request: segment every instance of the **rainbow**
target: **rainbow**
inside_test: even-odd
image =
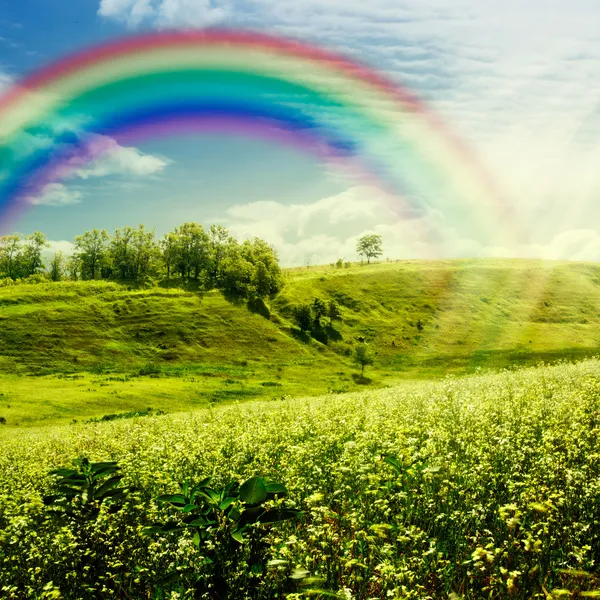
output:
[[[97,47],[67,58],[27,78],[0,97],[0,226],[6,228],[50,184],[69,177],[73,172],[122,143],[131,143],[162,135],[214,132],[258,137],[295,146],[334,163],[354,175],[374,181],[405,214],[417,217],[428,211],[437,211],[450,221],[464,222],[466,214],[478,236],[490,237],[483,224],[507,222],[509,215],[489,179],[469,152],[413,94],[366,67],[333,53],[294,41],[246,32],[206,30],[167,32],[137,36]],[[32,138],[45,143],[32,144]]]

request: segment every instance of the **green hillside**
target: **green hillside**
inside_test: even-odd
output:
[[[456,260],[452,261],[406,261],[339,270],[324,268],[288,272],[289,284],[274,304],[281,311],[298,299],[308,299],[315,295],[335,299],[345,307],[344,319],[339,329],[346,343],[359,334],[373,344],[379,356],[378,365],[393,370],[416,367],[419,375],[469,370],[477,366],[503,367],[515,362],[526,363],[595,354],[600,347],[600,265],[593,263],[554,262],[518,260]]]
[[[286,270],[284,291],[270,303],[270,315],[253,313],[244,305],[235,305],[216,291],[202,292],[163,288],[133,289],[106,282],[70,282],[0,287],[0,392],[13,399],[10,410],[0,402],[0,416],[19,423],[40,419],[39,396],[31,389],[42,387],[49,406],[45,418],[80,418],[83,413],[69,409],[74,402],[84,402],[86,414],[96,415],[152,407],[178,409],[191,403],[356,390],[358,386],[350,354],[358,338],[367,340],[375,354],[375,365],[366,371],[373,385],[391,384],[398,379],[414,379],[472,372],[477,367],[494,368],[595,355],[600,351],[600,264],[511,260],[458,260],[454,261],[406,261],[337,269],[329,266]],[[342,321],[320,331],[316,339],[299,333],[292,316],[293,305],[318,298],[336,300],[342,309]],[[16,407],[26,402],[32,405],[19,413]],[[37,406],[36,415],[26,416]]]

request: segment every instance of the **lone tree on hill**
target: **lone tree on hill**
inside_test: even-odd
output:
[[[356,346],[355,349],[353,359],[354,357],[354,362],[358,364],[361,368],[361,377],[364,377],[364,371],[365,367],[374,363],[374,359],[370,350],[367,344],[363,342]]]
[[[362,256],[362,255],[366,256],[369,265],[371,258],[376,258],[382,255],[382,236],[375,234],[366,234],[358,239],[357,246],[357,253]]]

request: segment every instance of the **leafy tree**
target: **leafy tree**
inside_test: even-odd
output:
[[[252,282],[253,287],[252,292],[256,297],[263,298],[274,295],[282,289],[283,285],[283,279],[278,262],[277,254],[273,247],[265,241],[255,237],[253,240],[246,240],[240,247],[242,254],[246,260],[254,266],[256,270]]]
[[[178,248],[177,243],[177,236],[175,232],[171,232],[166,234],[159,243],[162,261],[166,271],[167,279],[171,279],[172,269],[176,266]]]
[[[223,261],[227,253],[227,248],[230,238],[228,230],[224,227],[219,225],[211,225],[209,229],[209,251],[210,255],[209,264],[209,273],[212,286],[217,286],[218,282],[218,277],[222,261]]]
[[[225,257],[220,263],[219,272],[219,287],[225,292],[241,298],[249,298],[254,296],[255,289],[252,282],[255,278],[255,266],[245,257],[240,244],[234,240],[230,240],[227,249]]]
[[[54,254],[49,264],[48,273],[51,280],[55,282],[61,281],[65,273],[66,269],[65,259],[63,253],[59,251]]]
[[[89,279],[93,280],[98,278],[101,272],[101,267],[104,265],[109,237],[106,230],[93,229],[79,236],[75,236],[75,255],[80,259],[80,274],[82,279]]]
[[[0,237],[0,270],[6,277],[15,279],[21,275],[20,271],[23,257],[22,250],[22,240],[20,234],[13,234]]]
[[[302,304],[295,307],[294,308],[293,314],[297,324],[301,331],[305,332],[310,330],[312,326],[314,319],[312,310],[311,305],[307,304]]]
[[[376,258],[382,255],[382,236],[375,234],[366,234],[358,239],[357,246],[357,252],[360,256],[365,255],[369,264],[371,258]]]
[[[336,301],[332,299],[329,302],[327,306],[327,316],[329,319],[329,325],[331,326],[333,325],[333,321],[337,320],[341,320],[342,314],[340,309]]]
[[[81,259],[76,255],[72,255],[66,260],[65,270],[70,280],[74,281],[78,281],[81,276]]]
[[[43,268],[44,264],[42,256],[43,249],[49,247],[46,237],[43,233],[37,231],[26,237],[22,252],[22,259],[23,275],[27,277],[39,273]]]
[[[149,231],[145,230],[144,225],[140,225],[138,229],[134,234],[135,270],[136,279],[141,280],[155,273],[159,262],[159,251],[155,236],[155,229]]]
[[[283,280],[275,251],[272,247],[264,241],[257,238],[245,241],[241,244],[234,240],[229,238],[224,254],[220,262],[218,278],[218,286],[225,291],[236,295],[241,298],[255,299],[268,297],[277,293],[283,287]]]
[[[125,227],[122,229],[116,229],[116,230],[110,241],[107,254],[113,269],[113,273],[117,278],[126,280],[133,278],[133,245],[132,241],[134,229],[130,227]]]
[[[365,367],[374,364],[374,359],[370,350],[366,343],[359,343],[355,348],[353,358],[355,363],[361,367],[361,376],[364,376],[364,371]]]
[[[173,254],[173,266],[184,280],[188,281],[192,279],[199,280],[202,273],[207,271],[209,259],[209,239],[201,224],[189,222],[175,228],[168,240]]]
[[[327,304],[322,300],[318,298],[315,298],[311,306],[314,317],[314,323],[316,327],[321,327],[321,320],[327,313]]]

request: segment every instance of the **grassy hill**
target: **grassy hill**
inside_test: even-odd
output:
[[[376,365],[368,372],[375,385],[390,384],[399,379],[433,377],[471,372],[478,367],[500,368],[510,365],[597,355],[600,349],[600,264],[514,260],[457,260],[453,261],[405,261],[337,269],[328,266],[285,270],[286,287],[270,306],[270,317],[250,312],[246,306],[232,304],[218,292],[198,292],[157,287],[139,290],[104,282],[69,282],[0,288],[0,392],[12,400],[9,410],[0,397],[0,415],[19,423],[41,419],[39,389],[43,386],[48,418],[80,418],[84,413],[72,410],[73,403],[85,404],[85,414],[94,415],[153,407],[177,409],[182,405],[238,399],[357,390],[350,354],[357,338],[367,339],[376,354]],[[319,341],[299,334],[292,321],[292,306],[315,298],[334,299],[342,306],[343,321],[319,333]],[[30,375],[47,376],[31,380]]]

